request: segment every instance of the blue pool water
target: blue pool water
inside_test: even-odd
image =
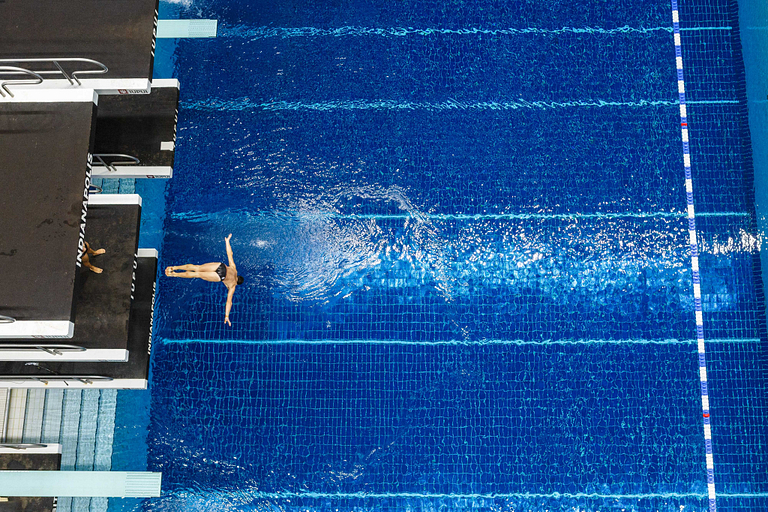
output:
[[[214,40],[178,40],[167,68],[182,84],[175,176],[168,186],[161,266],[224,260],[224,237],[231,232],[235,261],[247,280],[235,293],[231,328],[223,324],[224,287],[160,277],[150,403],[145,407],[137,394],[121,393],[118,422],[148,408],[146,468],[163,472],[163,497],[129,505],[145,511],[228,510],[452,510],[711,511],[704,423],[710,422],[717,509],[741,511],[768,509],[768,423],[766,419],[765,310],[756,219],[753,169],[736,3],[723,0],[685,0],[679,7],[698,261],[693,269],[671,2],[552,1],[356,2],[193,0],[163,5],[180,17],[218,19],[220,35]],[[118,441],[114,470],[132,462]],[[702,314],[705,358],[697,342],[697,311]],[[702,406],[701,366],[706,367],[708,408]]]

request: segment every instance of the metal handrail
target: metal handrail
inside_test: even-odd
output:
[[[103,188],[96,185],[91,184],[89,187],[89,194],[103,193],[102,192]]]
[[[40,443],[0,443],[0,448],[8,448],[18,450],[25,450],[31,448],[45,448],[49,445]]]
[[[74,345],[51,344],[45,345],[30,345],[8,344],[2,344],[0,347],[0,351],[43,351],[52,355],[62,355],[63,352],[82,352],[87,350],[86,348]]]
[[[0,315],[0,324],[4,323],[6,324],[15,323],[16,319],[12,317],[3,315]]]
[[[18,59],[0,59],[0,64],[9,63],[49,63],[54,65],[58,69],[54,70],[30,70],[39,75],[59,74],[68,80],[71,85],[77,84],[78,86],[82,85],[77,75],[94,74],[104,74],[108,72],[108,67],[102,63],[93,59],[81,58],[20,58]],[[68,74],[59,63],[74,62],[92,64],[102,69],[96,70],[77,70]]]
[[[0,97],[5,98],[4,90],[11,98],[15,97],[8,87],[9,84],[18,85],[36,85],[43,82],[43,77],[33,71],[14,66],[0,66],[0,74],[6,73],[11,74],[25,74],[30,76],[34,79],[19,79],[5,80],[0,83]]]
[[[132,155],[112,153],[102,153],[100,154],[93,154],[94,160],[100,164],[107,168],[108,172],[117,172],[116,165],[136,165],[140,164],[140,160]],[[108,163],[103,158],[124,158],[130,160],[124,161],[113,161]]]
[[[0,375],[0,381],[31,380],[42,382],[47,385],[49,380],[58,380],[65,381],[65,385],[67,380],[78,380],[85,384],[92,384],[94,380],[105,381],[110,381],[115,380],[111,377],[92,375],[62,375],[56,371],[51,369],[44,365],[37,362],[27,362],[24,366],[34,366],[46,371],[53,375],[52,377],[41,378],[37,376],[24,376]]]

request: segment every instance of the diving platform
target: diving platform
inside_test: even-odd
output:
[[[150,93],[145,95],[101,96],[98,111],[94,155],[93,175],[108,178],[171,178],[174,161],[179,98],[179,82],[174,79],[153,80]]]
[[[138,249],[136,263],[133,295],[128,322],[128,333],[126,349],[128,355],[126,360],[121,362],[68,361],[37,357],[30,357],[24,361],[12,361],[0,362],[0,387],[11,388],[62,388],[73,389],[82,388],[143,389],[147,387],[152,340],[152,329],[158,256],[154,249]],[[109,271],[105,263],[104,273]]]
[[[87,208],[88,226],[84,240],[94,250],[104,249],[106,253],[82,259],[75,287],[77,317],[75,323],[72,338],[54,343],[47,343],[38,339],[0,339],[0,361],[125,361],[128,357],[129,322],[135,284],[135,271],[141,215],[141,199],[139,195],[117,194],[91,194]],[[102,273],[97,273],[87,268],[88,262]]]
[[[30,88],[62,89],[85,88],[94,89],[100,94],[146,94],[152,76],[156,35],[158,0],[69,0],[65,2],[53,2],[46,0],[11,1],[0,2],[0,68],[0,77],[7,78],[42,81],[36,85],[23,86]]]
[[[74,296],[76,279],[81,264],[80,249],[85,236],[91,169],[91,159],[98,98],[93,90],[58,91],[44,102],[24,102],[16,98],[0,98],[0,159],[3,169],[0,191],[0,338],[71,338],[74,332],[75,304]],[[3,10],[9,5],[0,3],[0,20]],[[7,18],[0,25],[8,24]]]

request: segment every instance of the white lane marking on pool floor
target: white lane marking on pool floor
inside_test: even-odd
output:
[[[654,32],[673,32],[670,26],[649,27],[651,28],[625,26],[612,28],[590,27],[567,27],[548,29],[534,27],[516,28],[512,27],[492,29],[479,27],[469,27],[452,29],[446,28],[382,27],[354,26],[344,26],[333,28],[321,28],[308,26],[296,27],[252,26],[241,24],[239,25],[222,25],[218,30],[218,37],[243,38],[253,40],[272,38],[286,39],[291,38],[329,37],[334,38],[359,37],[392,37],[450,35],[477,35],[512,36],[527,35],[554,36],[564,34],[587,35],[605,35],[650,34]],[[684,28],[680,31],[703,32],[701,31],[732,31],[732,26],[705,26]]]
[[[677,0],[672,0],[672,13],[679,98],[680,110],[680,122],[682,139],[688,219],[689,239],[690,245],[696,327],[700,375],[700,381],[704,436],[705,440],[707,486],[710,512],[716,512],[716,492],[714,480],[714,460],[712,446],[706,358],[703,321],[702,299],[698,259],[697,236],[693,190],[685,88],[678,7]]]
[[[689,215],[690,207],[687,212],[660,212],[638,213],[631,212],[617,213],[584,213],[550,214],[528,213],[493,214],[436,214],[419,212],[396,214],[343,214],[331,212],[304,212],[286,211],[273,214],[264,214],[248,215],[249,217],[270,218],[288,217],[312,220],[332,219],[355,220],[407,220],[411,219],[438,220],[539,220],[617,219],[674,218],[682,219]],[[199,222],[214,218],[214,215],[198,212],[171,212],[170,217],[176,220],[188,220],[192,222]],[[698,216],[717,217],[750,217],[748,212],[711,212],[697,214]]]
[[[495,110],[495,111],[572,108],[580,107],[593,108],[612,108],[621,107],[636,108],[677,106],[680,102],[665,100],[641,100],[632,102],[596,100],[582,100],[563,102],[544,100],[486,101],[462,102],[451,99],[441,102],[419,102],[382,99],[374,100],[331,100],[310,103],[299,101],[287,101],[255,102],[250,97],[224,98],[209,98],[205,100],[183,101],[180,105],[182,109],[210,111],[237,111],[250,110],[273,111],[316,111],[355,110],[427,111],[435,112],[448,111],[476,111]],[[738,100],[699,100],[688,104],[738,104]]]
[[[342,492],[334,493],[306,491],[300,492],[285,491],[278,492],[246,491],[239,493],[237,497],[242,500],[267,499],[313,498],[330,499],[357,499],[364,498],[373,499],[396,498],[447,499],[539,499],[543,498],[554,499],[652,499],[684,499],[689,498],[706,499],[706,493],[668,493],[618,494],[553,492],[549,493],[522,492],[506,493],[431,493],[409,492],[352,492],[346,493]],[[186,491],[179,491],[171,494],[182,497],[195,497],[198,493]],[[201,497],[208,498],[212,497],[217,498],[227,493],[206,491]]]
[[[248,340],[224,339],[185,339],[164,339],[164,343],[191,344],[216,344],[267,345],[350,345],[354,344],[427,346],[431,345],[472,346],[499,345],[534,346],[561,345],[697,345],[699,340],[693,339],[683,340],[671,339],[657,340],[635,339],[608,340],[600,339],[556,340],[543,340],[539,341],[494,339],[470,341],[458,340],[430,341],[390,340],[372,339],[330,340],[308,339]],[[760,338],[720,338],[708,340],[708,343],[739,344],[760,343]]]

